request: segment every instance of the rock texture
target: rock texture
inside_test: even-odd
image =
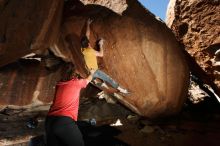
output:
[[[79,61],[81,68],[84,64],[81,60],[80,46],[79,42],[81,36],[83,35],[84,25],[87,19],[90,18],[94,19],[91,30],[91,42],[94,47],[95,45],[95,41],[103,37],[106,41],[105,45],[104,58],[99,61],[101,69],[107,73],[122,85],[132,91],[131,96],[123,97],[118,97],[120,101],[134,111],[146,117],[154,117],[167,115],[176,113],[180,110],[186,97],[188,82],[188,69],[181,51],[175,38],[170,30],[166,26],[166,25],[156,20],[155,16],[141,6],[137,1],[129,0],[127,3],[129,7],[124,11],[122,16],[114,13],[103,7],[92,5],[85,6],[79,3],[69,1],[69,2],[66,6],[75,9],[69,9],[65,8],[64,23],[62,27],[63,38],[71,38],[70,42],[64,42],[65,46],[69,46],[70,50],[76,52],[77,56],[73,57],[75,61],[73,62]]]
[[[3,66],[16,60],[21,57],[33,52],[35,52],[40,49],[42,50],[47,48],[56,41],[59,31],[61,19],[62,10],[63,6],[63,0],[47,0],[49,1],[41,0],[35,0],[31,1],[27,0],[16,1],[6,0],[0,0],[0,21],[1,19],[0,28],[0,66]]]
[[[185,50],[196,60],[197,64],[201,67],[205,74],[207,74],[209,79],[204,79],[206,80],[213,81],[218,88],[218,93],[219,91],[220,83],[219,79],[220,75],[219,64],[219,54],[218,54],[220,47],[220,17],[219,13],[220,9],[220,0],[188,0],[184,1],[178,0],[171,0],[169,6],[170,6],[167,13],[167,22],[168,26],[172,29],[176,36],[179,41],[185,46]]]
[[[22,60],[16,62],[1,68],[0,71],[0,108],[4,107],[8,105],[17,105],[21,106],[34,105],[40,105],[48,103],[52,101],[54,93],[56,81],[60,79],[62,67],[61,67],[55,71],[54,70],[52,71],[45,68],[45,62],[40,62],[36,60],[26,60],[22,59]]]
[[[111,10],[119,14],[121,14],[126,10],[128,6],[126,2],[126,0],[97,0],[99,1],[95,0],[80,0],[83,4],[87,5],[88,4],[94,4],[103,6],[110,9]]]
[[[167,28],[165,24],[157,20],[154,15],[147,10],[139,3],[135,0],[126,0],[127,9],[120,15],[109,9],[115,1],[109,1],[108,9],[97,4],[108,5],[101,3],[105,1],[96,1],[94,5],[85,5],[81,2],[76,0],[70,0],[65,3],[63,18],[63,23],[61,27],[61,34],[58,40],[50,44],[50,49],[56,56],[60,57],[65,61],[71,61],[75,64],[78,71],[83,77],[87,74],[83,58],[80,49],[80,39],[84,31],[84,24],[89,17],[94,20],[91,27],[91,43],[94,47],[96,42],[100,37],[106,40],[104,46],[105,50],[103,59],[99,59],[99,67],[103,70],[123,86],[133,93],[129,96],[117,96],[118,100],[135,112],[143,116],[151,118],[175,114],[181,109],[186,97],[189,78],[188,68],[181,50],[172,32]],[[52,70],[47,74],[42,67],[51,67],[54,62],[47,61],[39,63],[39,67],[33,68],[28,66],[19,74],[19,70],[23,68],[16,67],[15,71],[9,69],[10,74],[10,81],[6,80],[1,84],[0,93],[7,93],[7,97],[2,98],[2,103],[17,104],[28,104],[35,97],[41,101],[47,101],[48,96],[46,91],[51,93],[56,80],[61,74],[62,67],[57,70]],[[14,54],[11,50],[6,54],[2,54],[6,58],[11,55],[16,57],[10,57],[10,61],[20,58],[23,55],[28,55],[29,52],[26,52],[25,46],[30,49],[27,45],[16,45],[15,43],[16,48],[21,48],[22,55]],[[22,86],[23,93],[13,88],[25,81],[32,86]],[[1,70],[1,76],[6,76],[7,67]],[[47,31],[47,28],[53,28],[48,21],[46,28],[40,31]],[[52,5],[50,5],[52,10],[61,10]],[[16,77],[22,76],[27,72],[27,76],[22,79]],[[13,101],[14,98],[21,99],[21,102]],[[41,35],[40,40],[44,40],[44,35]],[[34,77],[31,76],[32,70],[36,76]],[[58,14],[56,20],[61,20]],[[19,36],[22,34],[18,32],[15,35]],[[33,34],[34,38],[40,35]],[[43,50],[44,47],[41,47],[37,50]],[[52,2],[58,4],[58,0]],[[14,97],[16,92],[20,93]],[[11,40],[18,40],[16,37]],[[0,62],[7,63],[1,60]],[[48,19],[41,19],[46,21]],[[36,84],[34,86],[33,80]],[[45,44],[47,47],[48,42]],[[51,35],[54,37],[57,35]],[[32,81],[29,81],[30,77]],[[42,5],[42,10],[44,9]]]

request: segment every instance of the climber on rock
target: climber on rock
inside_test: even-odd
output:
[[[98,68],[97,57],[103,57],[104,48],[103,50],[104,39],[100,39],[96,42],[97,44],[98,49],[96,50],[91,47],[89,39],[90,37],[90,26],[92,22],[91,18],[90,20],[89,18],[86,23],[86,36],[83,36],[81,40],[81,50],[85,60],[86,65],[92,75],[92,81],[95,82],[95,79],[100,79],[103,81],[100,86],[103,87],[107,87],[107,84],[106,86],[105,82],[112,86],[112,87],[116,89],[121,93],[125,94],[129,94],[129,92],[127,89],[123,88],[115,81],[109,76]],[[100,51],[97,51],[98,50]]]

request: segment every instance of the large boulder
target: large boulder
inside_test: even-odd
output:
[[[63,7],[63,0],[50,0],[46,1],[42,0],[31,0],[33,1],[25,0],[15,1],[1,0],[0,3],[0,55],[0,108],[9,105],[16,105],[21,106],[35,104],[41,104],[51,102],[53,98],[55,84],[60,75],[58,71],[50,72],[52,71],[47,71],[41,60],[31,59],[17,61],[18,59],[31,53],[38,53],[43,52],[58,40],[58,38],[60,31],[60,25],[62,17]]]
[[[206,75],[201,75],[201,71],[196,70],[197,74],[202,77],[201,79],[206,83],[210,85],[214,83],[212,86],[220,96],[220,83],[219,79],[220,75],[219,65],[219,60],[220,38],[219,36],[220,32],[220,21],[219,23],[220,17],[219,13],[220,7],[220,0],[188,0],[184,1],[178,0],[170,0],[169,7],[167,13],[167,18],[166,22],[173,31],[180,43],[184,45],[186,51],[190,54],[192,58],[194,58],[196,62]],[[194,69],[194,67],[191,68]]]
[[[163,22],[158,21],[153,14],[144,8],[141,4],[134,0],[127,1],[128,7],[121,15],[119,15],[104,7],[89,4],[85,6],[79,2],[69,1],[64,13],[64,23],[62,27],[62,32],[63,40],[67,40],[64,46],[68,47],[74,54],[78,54],[73,57],[74,62],[80,63],[80,67],[84,66],[82,55],[80,52],[80,38],[84,32],[84,25],[87,19],[90,18],[95,19],[91,26],[91,42],[94,47],[95,45],[95,41],[102,37],[106,40],[104,46],[104,57],[99,61],[100,68],[112,77],[127,89],[131,90],[132,94],[129,96],[121,96],[117,98],[132,110],[139,114],[150,118],[155,117],[169,115],[177,113],[181,108],[186,98],[189,76],[189,71],[182,52],[175,37]]]

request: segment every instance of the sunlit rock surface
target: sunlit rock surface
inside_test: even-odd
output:
[[[86,5],[87,4],[94,4],[103,6],[110,9],[115,12],[119,14],[121,14],[126,10],[128,6],[126,2],[126,0],[79,0]]]
[[[171,31],[167,28],[165,24],[155,19],[155,16],[145,9],[136,1],[130,0],[128,3],[128,8],[124,11],[122,16],[115,13],[103,7],[95,5],[89,5],[85,6],[80,3],[68,2],[70,3],[66,6],[74,9],[65,9],[64,22],[62,29],[64,40],[69,40],[69,42],[65,42],[72,52],[77,50],[78,57],[73,57],[75,61],[81,62],[81,67],[85,64],[81,61],[80,48],[80,37],[83,35],[84,25],[88,18],[95,19],[91,26],[91,42],[94,47],[95,45],[95,41],[102,37],[106,40],[104,46],[105,50],[103,59],[100,59],[100,67],[123,86],[131,90],[132,94],[121,98],[120,101],[134,111],[144,116],[151,117],[162,116],[176,113],[180,110],[186,97],[188,82],[188,70],[181,51],[175,38]]]
[[[167,22],[168,26],[172,29],[176,36],[179,41],[184,45],[186,50],[196,61],[203,70],[208,76],[210,81],[213,81],[218,87],[218,93],[219,91],[220,84],[219,79],[220,75],[219,64],[219,60],[220,38],[220,17],[219,13],[220,9],[220,0],[188,0],[184,1],[178,0],[171,0],[169,6],[170,6],[167,12]]]

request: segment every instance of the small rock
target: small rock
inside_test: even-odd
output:
[[[151,133],[152,133],[156,130],[152,127],[147,125],[147,126],[144,127],[144,128],[140,130],[140,132],[148,134]]]
[[[137,115],[128,115],[127,118],[128,120],[132,120],[132,121],[140,119],[139,118],[139,116]]]

